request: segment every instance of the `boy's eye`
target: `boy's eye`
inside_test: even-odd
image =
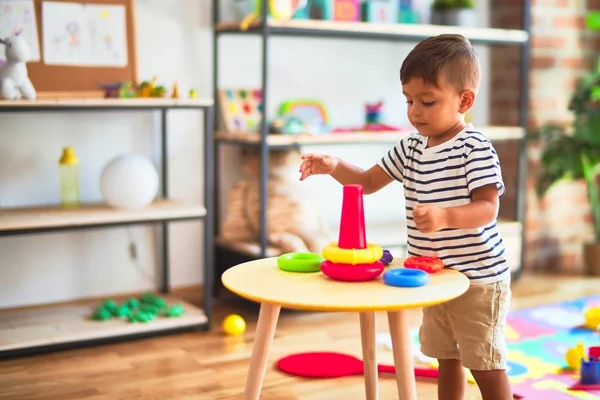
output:
[[[422,103],[425,107],[429,107],[434,105],[435,103],[435,101],[431,101],[433,102],[422,102]]]
[[[409,100],[407,100],[406,103],[408,104],[412,104],[413,102]]]

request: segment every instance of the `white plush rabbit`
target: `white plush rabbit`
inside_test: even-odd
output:
[[[0,39],[0,43],[5,45],[5,52],[6,62],[0,65],[0,97],[9,100],[14,100],[22,98],[33,100],[36,98],[36,91],[28,76],[26,63],[29,59],[30,55],[30,50],[26,39],[20,36],[18,31],[12,38]]]

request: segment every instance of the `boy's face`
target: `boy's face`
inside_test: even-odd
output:
[[[454,87],[450,85],[442,78],[438,79],[438,85],[426,84],[419,78],[415,78],[402,85],[403,92],[407,100],[407,113],[409,121],[418,131],[423,136],[430,137],[434,137],[446,134],[453,130],[463,119],[463,115],[470,109],[473,104],[475,97],[474,91],[468,90],[462,93],[458,93]]]

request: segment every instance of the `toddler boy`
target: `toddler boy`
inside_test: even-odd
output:
[[[408,254],[439,257],[447,267],[464,273],[470,280],[470,287],[465,294],[449,302],[423,309],[423,320],[419,334],[423,354],[439,360],[438,399],[443,400],[459,400],[465,397],[466,382],[463,367],[470,369],[485,400],[510,400],[512,395],[506,371],[507,357],[504,329],[510,301],[510,270],[504,255],[505,248],[496,223],[500,198],[505,192],[498,157],[490,141],[464,121],[464,115],[473,106],[480,83],[480,63],[469,41],[460,35],[444,34],[423,40],[410,52],[402,64],[400,74],[403,93],[406,97],[408,119],[418,132],[405,137],[391,149],[372,167],[365,171],[340,159],[326,155],[306,154],[300,167],[301,181],[314,174],[329,174],[343,185],[361,184],[366,194],[375,193],[395,180],[403,183],[406,202],[408,233]]]

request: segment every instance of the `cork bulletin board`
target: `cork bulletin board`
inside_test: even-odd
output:
[[[33,0],[39,45],[40,61],[30,61],[27,65],[30,78],[40,97],[74,96],[85,97],[102,97],[103,89],[98,85],[124,81],[130,81],[137,82],[137,58],[135,0]],[[44,39],[44,24],[43,3],[50,1],[54,7],[62,5],[57,3],[67,3],[73,6],[96,5],[118,6],[119,11],[124,10],[125,29],[124,36],[125,43],[121,42],[121,47],[126,49],[126,54],[122,55],[123,60],[121,65],[79,65],[73,64],[59,65],[45,62],[49,54],[44,53],[51,50],[45,49],[44,43],[50,43],[48,38]],[[66,40],[77,40],[68,36],[68,29],[61,33],[61,37]],[[50,23],[57,24],[64,23],[63,19],[57,18]]]

